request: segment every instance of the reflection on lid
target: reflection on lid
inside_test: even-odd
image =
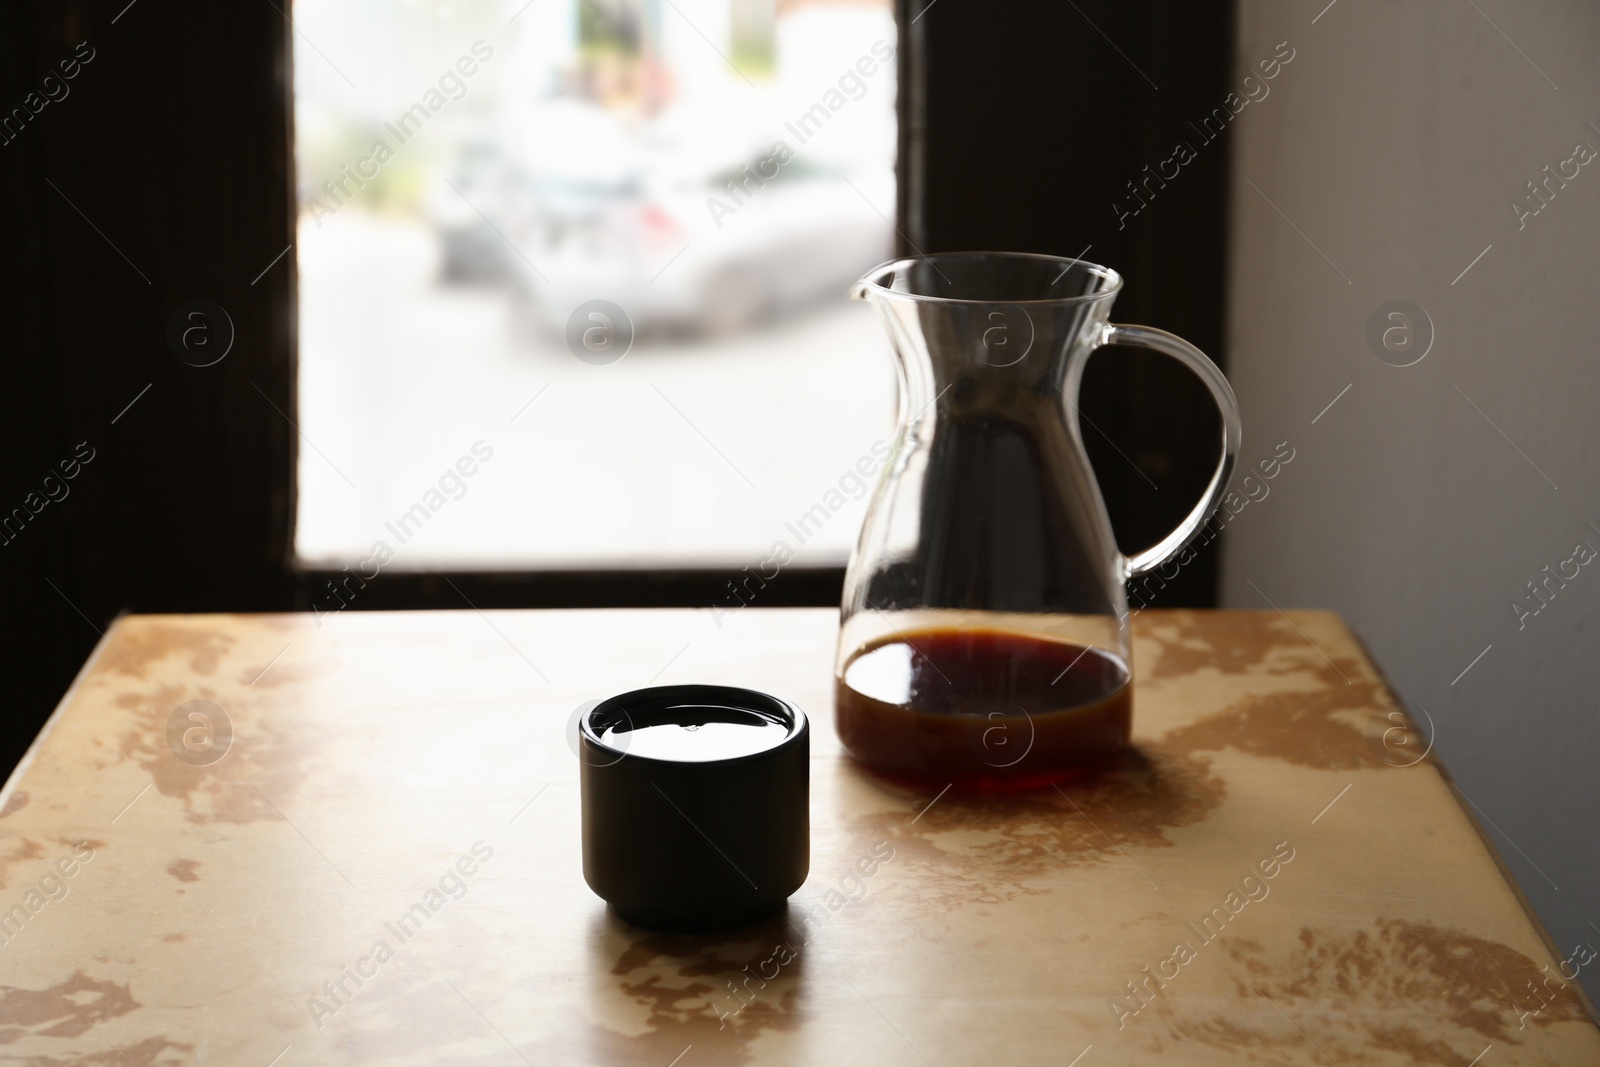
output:
[[[682,762],[704,762],[731,759],[755,754],[778,747],[789,736],[789,727],[780,717],[752,710],[699,704],[685,704],[639,712],[607,725],[600,733],[601,742],[615,750],[633,756]]]

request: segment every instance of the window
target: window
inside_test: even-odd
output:
[[[858,531],[868,485],[856,470],[893,429],[894,377],[888,350],[866,308],[843,297],[850,281],[895,250],[895,20],[887,2],[680,0],[383,1],[299,0],[293,5],[299,293],[299,498],[295,548],[303,565],[338,565],[369,557],[381,543],[395,568],[520,569],[737,566],[764,558],[781,539],[804,565],[841,565]]]

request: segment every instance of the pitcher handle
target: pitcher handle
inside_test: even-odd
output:
[[[1156,568],[1186,547],[1199,532],[1207,517],[1220,502],[1234,467],[1242,436],[1240,415],[1236,399],[1229,383],[1217,366],[1197,347],[1175,335],[1159,329],[1135,325],[1105,324],[1100,345],[1120,344],[1154,350],[1178,360],[1194,372],[1206,386],[1219,409],[1222,421],[1222,453],[1215,471],[1200,501],[1176,528],[1154,546],[1125,559],[1124,566],[1126,578],[1135,578]]]

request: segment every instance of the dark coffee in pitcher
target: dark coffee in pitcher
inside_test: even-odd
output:
[[[1131,728],[1131,679],[1127,667],[1112,654],[1071,642],[984,629],[938,629],[900,634],[862,648],[844,665],[834,686],[837,730],[848,751],[883,775],[912,784],[986,791],[1023,789],[1048,784],[1105,761],[1127,745]]]

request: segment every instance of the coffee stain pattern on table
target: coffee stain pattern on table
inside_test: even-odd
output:
[[[1344,682],[1334,678],[1335,684],[1323,684],[1316,688],[1245,696],[1227,710],[1163,736],[1163,741],[1182,751],[1216,751],[1228,749],[1317,769],[1340,770],[1378,769],[1385,766],[1361,723],[1386,702],[1386,688],[1379,681]],[[1346,659],[1340,666],[1348,672],[1355,669],[1355,661]],[[1322,682],[1335,670],[1324,664]]]
[[[170,875],[181,882],[191,882],[200,881],[197,871],[201,863],[192,859],[180,858],[168,864],[165,871]]]
[[[0,889],[10,888],[12,866],[40,859],[45,855],[45,850],[39,842],[26,837],[19,837],[0,846]]]
[[[192,697],[165,686],[155,702],[136,701],[118,746],[121,757],[142,767],[160,793],[183,801],[185,819],[194,824],[284,821],[273,805],[287,802],[308,773],[296,761],[315,746],[269,727],[256,731],[240,729],[242,719],[235,719],[232,745],[223,759],[209,766],[197,766],[177,758],[168,746],[164,727],[171,710]]]
[[[120,653],[101,657],[101,665],[118,684],[110,699],[125,710],[114,757],[140,765],[162,796],[182,799],[187,822],[237,824],[284,821],[278,807],[289,802],[306,775],[306,762],[318,749],[318,737],[295,733],[252,714],[259,700],[246,677],[230,680],[252,670],[246,665],[224,671],[226,661],[254,661],[253,649],[240,649],[240,642],[226,627],[236,616],[197,616],[178,623],[163,615],[162,619],[123,619],[108,636]],[[168,739],[168,720],[188,701],[211,701],[229,717],[233,737],[222,759],[204,766],[176,757]],[[267,626],[279,649],[283,649],[282,622]],[[293,671],[293,682],[316,677],[313,669]],[[255,674],[270,661],[270,656],[253,669]]]
[[[117,633],[113,653],[103,658],[102,665],[106,671],[142,678],[166,657],[182,657],[189,673],[206,678],[215,674],[224,656],[235,644],[234,638],[218,625],[162,622],[141,619],[141,625],[121,628]]]
[[[27,790],[16,790],[8,799],[0,813],[0,820],[26,807],[31,797]]]
[[[0,985],[0,1045],[12,1044],[25,1035],[38,1035],[48,1037],[74,1037],[91,1033],[94,1026],[128,1014],[142,1006],[133,996],[128,985],[91,977],[79,970],[65,980],[37,989]]]
[[[1530,957],[1506,945],[1426,922],[1381,917],[1352,932],[1303,927],[1293,951],[1276,957],[1254,940],[1236,939],[1228,948],[1242,1009],[1220,1017],[1198,1018],[1192,1006],[1157,999],[1153,1006],[1169,1037],[1236,1051],[1247,1062],[1276,1062],[1275,1056],[1303,1051],[1308,1042],[1335,1063],[1405,1063],[1460,1067],[1492,1045],[1498,1049],[1499,1062],[1524,1062],[1513,1049],[1541,1044],[1549,1027],[1588,1019],[1582,1003],[1557,976],[1549,987],[1540,985],[1548,975]],[[1532,990],[1538,984],[1547,1000]]]
[[[1261,671],[1285,648],[1306,644],[1288,620],[1258,612],[1177,610],[1162,612],[1143,612],[1138,617],[1138,635],[1158,642],[1162,651],[1155,664],[1138,663],[1139,677],[1151,680],[1188,677],[1206,670],[1235,675]]]
[[[851,846],[858,853],[880,839],[889,841],[896,850],[896,862],[918,871],[918,902],[932,918],[967,904],[998,905],[1030,891],[1032,882],[1067,868],[1125,862],[1127,848],[1171,848],[1168,831],[1206,819],[1226,799],[1227,787],[1206,758],[1178,751],[1164,741],[1135,745],[1104,771],[1052,788],[1004,796],[943,795],[924,811],[930,796],[906,796],[906,809],[848,818]],[[851,770],[893,795],[904,792],[877,780],[852,765]]]
[[[163,1037],[153,1037],[132,1043],[124,1043],[114,1048],[106,1048],[102,1051],[64,1059],[51,1056],[30,1056],[12,1061],[22,1067],[178,1067],[194,1063],[193,1044],[173,1042]]]
[[[617,978],[617,991],[643,1013],[644,1033],[623,1033],[597,1022],[588,1025],[583,1043],[595,1063],[659,1067],[692,1045],[699,1063],[735,1066],[755,1061],[751,1042],[767,1032],[793,1032],[809,1017],[804,1002],[805,947],[787,910],[746,929],[711,935],[661,935],[633,928],[607,911],[602,939],[606,956],[616,958],[609,972]],[[564,1042],[550,1046],[555,1055]]]
[[[1394,725],[1389,716],[1401,711],[1384,681],[1362,656],[1321,649],[1286,619],[1275,619],[1263,627],[1259,618],[1245,613],[1175,613],[1144,633],[1161,649],[1151,670],[1152,678],[1192,677],[1202,671],[1238,676],[1244,683],[1256,677],[1271,684],[1249,688],[1224,709],[1163,735],[1162,741],[1180,751],[1199,752],[1228,749],[1317,769],[1342,770],[1377,769],[1398,764],[1386,763],[1374,733]]]

